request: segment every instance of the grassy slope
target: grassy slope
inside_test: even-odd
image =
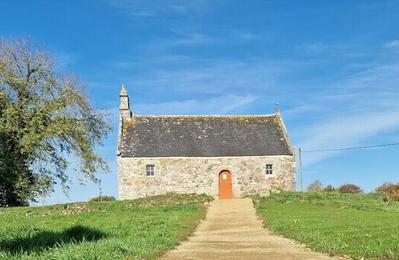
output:
[[[86,203],[81,203],[33,208],[28,207],[20,208],[0,209],[0,258],[27,258],[36,257],[40,258],[95,259],[134,258],[154,258],[169,249],[177,245],[180,240],[186,237],[205,214],[204,202],[209,201],[211,197],[192,195],[176,195],[170,194],[168,195],[130,201],[117,201]]]
[[[399,259],[399,202],[384,203],[378,194],[361,194],[317,193],[283,193],[264,198],[254,196],[254,202],[258,212],[264,220],[265,225],[272,230],[287,237],[295,239],[307,245],[314,250],[328,253],[332,255],[347,255],[357,259],[364,257],[369,258]]]

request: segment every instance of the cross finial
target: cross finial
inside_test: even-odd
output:
[[[276,103],[275,105],[275,109],[276,111],[274,112],[279,113],[280,113],[280,107],[279,103]]]

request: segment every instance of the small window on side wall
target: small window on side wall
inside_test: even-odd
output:
[[[149,176],[154,176],[155,174],[155,165],[149,164],[147,165],[146,166],[146,175]]]
[[[272,175],[273,173],[273,165],[271,164],[266,164],[266,175]]]

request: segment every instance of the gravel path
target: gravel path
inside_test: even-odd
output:
[[[166,253],[161,259],[264,259],[331,259],[325,255],[313,252],[296,243],[291,240],[274,235],[263,228],[250,199],[234,199],[230,200],[217,200],[212,203],[208,209],[206,219],[198,226],[196,231],[185,241],[175,249]]]

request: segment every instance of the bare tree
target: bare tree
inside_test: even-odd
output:
[[[310,192],[318,192],[323,190],[323,186],[321,182],[318,180],[316,180],[307,187],[307,191]]]

